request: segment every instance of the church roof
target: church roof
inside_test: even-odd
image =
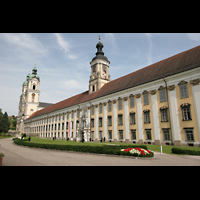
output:
[[[96,92],[91,94],[87,91],[67,99],[52,105],[48,107],[38,111],[32,114],[28,119],[35,117],[52,112],[58,110],[78,104],[94,99],[108,95],[114,93],[130,88],[140,85],[175,74],[195,68],[200,66],[200,45],[191,49],[178,54],[158,62],[141,69],[119,78],[109,82],[102,87],[101,89]]]

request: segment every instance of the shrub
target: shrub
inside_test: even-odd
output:
[[[171,149],[172,153],[176,154],[180,154],[193,155],[200,155],[200,151],[191,150],[176,148],[174,147]]]
[[[47,144],[26,142],[26,140],[20,140],[16,138],[15,138],[13,139],[15,144],[22,145],[26,146],[39,148],[52,149],[69,151],[84,152],[102,154],[110,154],[114,155],[133,156],[139,156],[136,154],[132,154],[129,152],[123,152],[120,150],[124,148],[124,145],[114,146],[107,145],[99,146],[85,146],[73,145],[69,145]],[[145,145],[130,145],[130,147],[134,148],[138,147],[147,149],[147,146]],[[153,157],[154,155],[152,152],[151,154],[144,156],[147,157]],[[141,156],[140,154],[140,157],[144,157],[143,155]]]

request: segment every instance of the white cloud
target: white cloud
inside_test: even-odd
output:
[[[69,59],[76,59],[77,57],[76,55],[72,54],[70,50],[71,46],[68,41],[64,40],[64,39],[60,33],[54,33],[55,37],[56,35],[57,41],[58,43],[61,48],[62,49],[63,49],[65,54],[66,54]]]
[[[115,36],[113,33],[105,33],[105,39],[112,44],[113,48],[118,48],[118,47]]]
[[[151,34],[150,33],[146,33],[147,38],[149,42],[149,49],[147,55],[148,64],[147,65],[153,64],[152,63],[152,54],[153,44],[151,38]]]
[[[200,33],[187,33],[187,37],[188,36],[190,40],[196,41],[200,41]]]
[[[87,90],[87,86],[86,88],[85,85],[82,81],[74,79],[68,79],[70,80],[65,80],[63,84],[63,87],[68,89],[71,90],[79,90],[83,91]]]
[[[18,34],[12,33],[2,33],[1,35],[0,33],[1,38],[5,39],[8,42],[17,46],[15,47],[18,47],[18,50],[22,50],[27,49],[31,50],[38,54],[46,54],[47,51],[43,46],[38,40],[31,36],[31,34],[21,33],[16,33]]]

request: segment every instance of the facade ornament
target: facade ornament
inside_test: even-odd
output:
[[[160,90],[165,89],[165,87],[163,86],[161,86],[157,89]]]
[[[141,93],[134,95],[137,97],[135,98],[140,98],[141,97]]]
[[[193,86],[198,85],[199,85],[200,81],[200,78],[196,78],[198,79],[191,80],[190,82]]]
[[[183,81],[181,81],[177,84],[179,85],[187,84],[187,82],[182,80]]]
[[[128,100],[128,97],[124,97],[123,100],[126,101]]]
[[[159,110],[165,110],[169,108],[165,106],[163,106],[159,108],[161,109]]]
[[[152,90],[150,92],[151,95],[155,95],[157,91],[156,89]]]
[[[166,88],[170,91],[171,91],[175,89],[175,85],[171,85]]]
[[[111,101],[114,103],[112,104],[114,104],[118,101],[116,100]]]

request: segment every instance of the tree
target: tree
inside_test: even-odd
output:
[[[9,123],[8,119],[8,115],[6,111],[3,115],[1,122],[1,132],[7,133],[9,128],[10,123]]]
[[[2,118],[3,116],[2,109],[0,109],[0,132],[2,132]]]

